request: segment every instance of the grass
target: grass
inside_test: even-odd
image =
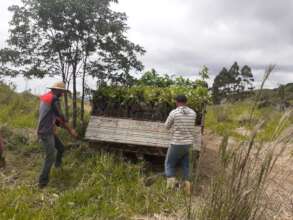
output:
[[[207,220],[205,219],[215,220],[246,219],[244,220],[271,219],[266,215],[266,200],[267,196],[265,191],[268,184],[268,179],[274,167],[276,162],[285,150],[288,144],[293,138],[293,132],[292,128],[282,132],[282,129],[285,125],[287,120],[292,116],[292,111],[291,114],[286,114],[279,120],[279,125],[275,127],[276,140],[268,145],[256,142],[257,133],[261,131],[262,121],[256,126],[248,139],[240,142],[235,146],[228,146],[228,136],[224,137],[219,151],[221,162],[219,169],[219,174],[215,176],[212,180],[209,190],[202,208],[197,214],[200,220]]]
[[[237,128],[241,127],[248,131],[254,127],[249,124],[249,114],[254,102],[247,100],[249,101],[238,102],[231,104],[218,105],[214,106],[209,106],[207,110],[206,121],[206,127],[217,134],[223,136],[228,135],[237,139],[238,140],[243,140],[247,138],[248,132],[246,135],[242,133],[237,132]],[[264,108],[256,109],[254,113],[255,116],[252,124],[255,124],[259,120],[266,120],[263,128],[258,134],[256,138],[259,141],[263,141],[267,142],[272,141],[273,132],[278,125],[278,123],[284,113],[283,113],[272,107],[266,107]],[[293,118],[289,118],[285,124],[283,130],[293,124]]]
[[[22,179],[15,185],[6,183],[2,181],[0,187],[0,219],[129,219],[135,215],[151,215],[155,213],[164,213],[168,215],[175,213],[183,202],[183,196],[181,192],[171,192],[166,189],[163,178],[159,179],[155,184],[150,187],[144,186],[143,181],[144,177],[143,170],[143,164],[131,164],[122,160],[120,157],[106,153],[99,153],[86,147],[74,149],[67,153],[65,158],[63,170],[53,170],[49,187],[43,190],[39,190],[35,185],[36,180],[41,164],[41,156],[30,154],[28,157],[34,156],[34,161],[23,167],[24,173],[18,177]]]
[[[221,111],[218,109],[213,112],[208,121],[216,132],[222,132],[223,138],[219,151],[220,164],[219,167],[219,173],[213,177],[201,209],[196,214],[198,220],[231,220],[235,219],[244,220],[272,219],[272,216],[267,216],[266,209],[268,195],[266,190],[269,185],[269,178],[276,163],[280,156],[285,152],[287,145],[293,138],[293,129],[289,125],[292,118],[292,110],[280,115],[270,110],[268,116],[263,116],[266,109],[257,109],[256,106],[261,97],[263,86],[266,80],[275,66],[270,66],[267,70],[256,100],[253,104],[247,103],[242,105],[238,103],[234,108],[226,105]],[[243,126],[250,130],[242,139],[231,145],[228,140],[230,135],[234,135],[233,130],[238,127],[237,120],[242,113],[248,114],[247,121]],[[210,122],[212,117],[223,127],[218,127]],[[263,140],[268,140],[270,143],[264,144]],[[245,106],[251,106],[249,109]],[[218,106],[215,108],[223,108]]]
[[[13,88],[0,82],[0,101],[1,105],[0,112],[0,123],[7,125],[14,128],[34,128],[36,125],[36,119],[38,112],[38,98],[26,92],[22,93],[15,93]]]
[[[95,151],[84,145],[79,148],[67,149],[62,170],[53,169],[49,186],[43,190],[39,190],[36,186],[37,179],[42,163],[41,149],[36,140],[33,133],[36,123],[38,104],[37,98],[28,94],[15,94],[12,89],[5,85],[0,85],[0,99],[1,103],[0,122],[6,124],[0,129],[8,142],[6,154],[8,165],[7,169],[0,175],[0,219],[129,219],[138,215],[150,216],[157,213],[169,216],[185,210],[192,212],[186,207],[188,202],[182,192],[166,190],[165,181],[162,176],[152,185],[147,188],[144,184],[144,163],[135,164],[127,162],[121,156]],[[281,113],[269,107],[254,110],[254,126],[258,121],[267,120],[262,126],[256,127],[255,132],[247,135],[240,134],[235,130],[241,126],[249,131],[254,128],[249,121],[249,115],[252,103],[248,101],[220,106],[209,106],[206,121],[207,128],[224,137],[220,150],[219,158],[221,158],[220,171],[213,179],[206,193],[201,209],[191,211],[197,215],[191,217],[203,220],[257,219],[263,212],[263,194],[267,179],[276,160],[282,149],[276,149],[274,144],[269,146],[258,144],[264,141],[279,141],[278,136],[291,124],[293,119],[288,115],[283,117]],[[228,135],[239,141],[236,146],[228,146]],[[66,142],[71,140],[63,131],[61,135]]]
[[[39,190],[36,186],[37,180],[43,161],[40,147],[36,139],[35,130],[37,118],[38,98],[27,93],[18,94],[8,85],[0,84],[0,96],[1,108],[0,112],[1,134],[5,137],[6,147],[5,155],[7,162],[7,169],[0,175],[0,219],[125,219],[129,219],[136,215],[151,215],[155,213],[164,213],[169,216],[182,208],[183,196],[182,192],[172,192],[166,189],[164,179],[160,178],[150,187],[144,186],[144,164],[135,164],[125,161],[120,156],[97,152],[85,146],[75,149],[68,149],[65,155],[64,165],[62,170],[53,169],[50,184],[45,190]],[[66,143],[72,141],[64,131],[60,131],[61,139]]]

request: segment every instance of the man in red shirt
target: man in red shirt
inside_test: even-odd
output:
[[[77,138],[78,136],[75,130],[71,128],[68,124],[66,119],[61,111],[59,99],[63,96],[65,92],[69,92],[65,88],[65,84],[62,82],[60,82],[55,84],[51,87],[51,91],[41,96],[40,99],[39,118],[37,131],[39,139],[45,151],[45,159],[41,173],[39,179],[39,187],[42,188],[48,185],[51,167],[55,162],[55,167],[60,167],[62,162],[62,158],[64,150],[64,147],[62,143],[55,133],[55,125],[59,126],[65,129],[69,132],[72,137]]]

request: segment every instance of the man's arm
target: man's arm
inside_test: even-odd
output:
[[[167,128],[169,130],[171,128],[174,123],[174,116],[172,112],[171,112],[168,117],[165,123],[166,130]]]
[[[62,124],[67,122],[67,120],[63,114],[62,113],[60,106],[60,104],[58,99],[54,99],[52,105],[52,109],[54,113],[58,119],[58,122],[62,123]]]
[[[70,127],[67,120],[62,113],[61,108],[60,110],[60,105],[58,100],[54,100],[52,105],[52,109],[57,118],[57,124],[59,125],[68,131],[72,137],[77,138],[78,138],[78,134],[77,133],[74,129]]]

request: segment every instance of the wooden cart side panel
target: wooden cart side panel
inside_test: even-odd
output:
[[[85,137],[88,141],[98,141],[116,143],[120,143],[134,145],[155,147],[162,148],[168,148],[170,144],[171,136],[171,131],[167,131],[164,126],[164,123],[159,122],[139,121],[135,120],[106,117],[92,116],[89,122]],[[196,143],[194,147],[197,149],[200,149],[201,137],[201,128],[196,126],[195,131]]]

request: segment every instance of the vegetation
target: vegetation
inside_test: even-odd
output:
[[[266,146],[263,141],[256,143],[257,134],[262,130],[265,123],[264,119],[255,117],[256,111],[256,104],[260,101],[264,84],[275,66],[269,66],[266,72],[260,89],[253,104],[250,109],[250,113],[247,119],[247,124],[255,126],[247,132],[247,136],[243,141],[239,141],[232,145],[228,144],[230,132],[227,132],[224,136],[219,150],[220,166],[219,173],[212,179],[209,191],[206,198],[201,211],[197,213],[199,219],[215,219],[219,220],[240,219],[254,220],[257,219],[266,219],[266,188],[268,185],[268,179],[277,161],[285,150],[289,142],[292,141],[293,133],[292,128],[287,129],[284,133],[284,128],[288,126],[288,121],[292,116],[293,111],[289,111],[282,116],[278,122],[273,128],[274,132],[270,134],[270,143]],[[225,121],[229,119],[229,115],[227,118],[223,118]]]
[[[215,77],[214,82],[212,87],[213,95],[213,100],[216,104],[220,102],[222,98],[228,97],[230,95],[235,93],[239,95],[239,94],[247,89],[249,90],[253,90],[253,86],[254,78],[250,67],[246,65],[242,67],[242,69],[238,66],[237,62],[235,62],[228,71],[226,68],[223,68],[217,76]]]
[[[160,178],[152,185],[147,187],[143,184],[146,176],[144,163],[135,164],[127,162],[122,155],[115,155],[97,151],[84,145],[76,149],[67,149],[62,170],[53,170],[49,187],[43,190],[37,189],[35,182],[41,166],[41,151],[34,135],[28,135],[36,123],[37,115],[38,101],[36,97],[27,93],[18,94],[14,92],[12,87],[2,84],[0,88],[0,97],[3,108],[8,110],[0,112],[0,116],[7,124],[1,127],[1,132],[5,138],[6,147],[7,169],[0,178],[0,212],[0,219],[61,219],[84,218],[109,219],[129,219],[134,216],[140,215],[149,216],[158,213],[168,216],[184,216],[184,210],[193,210],[194,214],[188,216],[201,219],[253,219],[262,214],[263,188],[278,155],[282,149],[276,149],[273,144],[268,148],[255,152],[258,138],[265,141],[269,137],[276,137],[275,141],[287,141],[288,137],[292,137],[292,133],[287,134],[286,138],[277,138],[292,119],[289,114],[282,118],[280,113],[270,107],[255,109],[253,118],[249,118],[251,100],[218,106],[209,106],[206,120],[208,129],[212,129],[225,137],[222,143],[219,156],[221,163],[219,168],[221,172],[213,178],[209,189],[205,194],[201,208],[191,209],[186,208],[187,203],[186,196],[180,191],[170,191],[166,189],[164,178]],[[98,90],[96,95],[103,94],[113,103],[117,101],[128,101],[127,103],[143,101],[149,106],[155,100],[157,104],[166,102],[174,106],[173,99],[175,94],[186,92],[190,95],[190,101],[194,101],[195,107],[202,101],[207,101],[209,97],[205,87],[192,87],[186,88],[174,86],[166,88],[143,86],[134,86],[130,88],[123,86],[103,86]],[[227,146],[228,138],[240,125],[248,129],[247,135],[239,136],[240,140],[236,146]],[[261,121],[266,118],[270,119],[267,123],[257,126],[254,133],[249,132],[253,127],[249,120]],[[7,120],[9,111],[16,117],[30,117],[18,124],[13,120]],[[199,99],[194,98],[203,91]],[[14,174],[12,170],[23,170]]]
[[[67,144],[71,141],[65,133],[58,131],[67,146],[67,150],[62,169],[53,169],[49,186],[41,191],[35,184],[42,162],[41,152],[35,132],[38,113],[38,99],[28,92],[16,93],[14,87],[0,82],[0,131],[5,146],[4,155],[8,165],[6,169],[1,169],[0,182],[0,219],[128,219],[137,215],[151,216],[158,213],[179,218],[186,217],[190,219],[208,220],[260,219],[265,218],[264,211],[266,207],[265,192],[269,177],[278,159],[292,139],[292,111],[286,111],[293,103],[293,84],[283,85],[275,90],[264,90],[263,86],[275,66],[269,66],[260,89],[254,90],[252,69],[246,65],[240,68],[236,61],[229,70],[224,67],[215,79],[211,90],[214,103],[219,105],[211,105],[207,106],[206,128],[223,137],[218,156],[219,162],[218,172],[209,180],[200,205],[193,209],[193,194],[188,199],[184,192],[166,189],[164,178],[156,174],[157,180],[150,186],[145,185],[148,170],[143,162],[131,162],[121,154],[111,154],[93,149],[81,141],[77,141],[78,148],[69,148]],[[68,87],[72,84],[73,95],[72,110],[69,105],[69,97],[65,95],[65,109],[67,117],[71,115],[72,124],[83,133],[89,112],[85,108],[85,95],[88,91],[86,77],[91,76],[97,79],[97,91],[93,92],[93,105],[92,114],[116,117],[124,117],[141,120],[164,121],[175,106],[174,97],[180,93],[188,96],[188,105],[198,113],[197,124],[201,123],[207,104],[211,104],[211,95],[206,81],[209,77],[208,68],[204,66],[199,75],[200,79],[194,81],[186,78],[159,74],[154,70],[145,72],[142,77],[137,79],[130,75],[131,70],[142,71],[144,65],[136,58],[146,51],[140,46],[129,41],[126,36],[127,28],[127,16],[123,13],[112,11],[110,5],[118,0],[22,0],[22,5],[9,7],[14,16],[10,23],[10,35],[7,48],[0,49],[0,77],[4,75],[13,77],[19,74],[29,77],[59,76]],[[198,185],[200,160],[193,180],[196,187]],[[80,100],[77,94],[77,80],[81,81],[82,88]],[[228,144],[232,137],[235,144]],[[78,116],[80,116],[82,126],[80,126]]]
[[[291,114],[286,114],[281,119],[278,126],[276,126],[274,136],[278,138],[268,146],[261,144],[257,144],[255,139],[263,124],[261,121],[250,134],[250,137],[244,141],[239,142],[236,146],[228,146],[228,136],[225,136],[219,149],[221,162],[219,171],[220,173],[213,178],[209,191],[202,209],[199,213],[199,219],[218,219],[216,220],[241,219],[253,220],[256,219],[266,219],[265,212],[265,190],[268,184],[268,179],[276,162],[286,147],[286,144],[292,140],[293,133],[290,129],[281,136],[282,129],[285,125],[286,119],[287,121]],[[283,147],[277,147],[281,142]]]
[[[16,156],[22,161],[31,160],[28,164],[21,164],[10,164],[15,168],[23,170],[20,182],[8,182],[10,177],[2,178],[0,184],[0,195],[2,199],[0,201],[0,219],[82,219],[86,218],[105,219],[129,219],[133,216],[138,214],[147,215],[164,212],[168,214],[175,213],[180,207],[182,199],[182,194],[178,192],[171,193],[165,188],[163,178],[150,187],[145,187],[143,183],[142,164],[135,165],[125,162],[120,157],[94,151],[87,148],[81,148],[77,149],[72,149],[66,153],[63,170],[53,170],[50,186],[41,192],[35,185],[35,180],[41,166],[41,157],[31,154],[28,156]]]
[[[134,85],[143,86],[153,87],[166,88],[171,86],[184,87],[194,88],[199,86],[208,88],[208,85],[206,81],[209,78],[208,69],[205,65],[198,74],[200,78],[200,79],[193,81],[187,78],[181,77],[183,76],[175,77],[171,77],[168,75],[159,74],[153,69],[150,71],[145,72],[138,80],[133,79],[133,84],[130,85]]]
[[[127,18],[125,14],[113,11],[109,8],[111,3],[116,3],[116,0],[106,0],[102,1],[90,0],[79,1],[73,0],[45,0],[41,1],[35,0],[22,0],[22,6],[14,5],[8,9],[13,13],[13,17],[10,23],[10,37],[8,41],[8,48],[1,49],[0,54],[1,63],[6,65],[1,67],[0,73],[11,76],[19,74],[29,77],[59,76],[68,87],[71,81],[73,88],[72,121],[75,128],[77,121],[77,80],[81,76],[82,91],[81,104],[81,118],[83,121],[84,113],[84,96],[86,84],[85,77],[88,75],[98,78],[102,82],[109,80],[121,80],[129,75],[129,71],[133,68],[137,70],[142,70],[143,66],[136,56],[145,53],[143,48],[127,40],[126,33],[128,28],[126,24]],[[68,109],[67,99],[65,99],[65,107],[67,119],[69,115]]]
[[[12,120],[7,120],[3,123],[5,117],[9,117],[7,111],[0,111],[1,125],[0,131],[4,138],[7,166],[6,170],[1,170],[0,185],[0,219],[61,219],[84,218],[111,219],[128,219],[135,215],[150,215],[163,212],[167,215],[175,214],[177,210],[182,209],[183,195],[180,191],[171,193],[165,187],[164,178],[159,178],[154,185],[148,187],[144,186],[145,168],[143,163],[135,164],[123,159],[122,155],[115,155],[97,151],[89,148],[85,145],[75,149],[66,148],[63,169],[52,171],[50,186],[42,191],[37,188],[36,180],[41,168],[42,158],[41,149],[36,139],[35,128],[37,117],[38,101],[36,97],[27,93],[21,94],[15,93],[12,88],[1,83],[0,90],[1,108],[13,110],[11,117],[25,118],[19,122]],[[69,140],[65,135],[61,133],[63,141]],[[10,101],[5,101],[7,97]]]
[[[36,119],[38,112],[38,99],[34,96],[27,92],[16,94],[12,85],[10,86],[3,84],[0,80],[0,101],[1,105],[0,112],[0,123],[11,127],[18,128],[34,128],[36,125]]]
[[[224,136],[228,134],[233,137],[239,139],[237,140],[242,140],[248,137],[250,131],[253,127],[249,122],[249,116],[253,102],[250,100],[232,103],[228,103],[224,105],[220,106],[208,106],[205,123],[208,128],[212,131],[219,135]],[[256,109],[255,113],[254,124],[258,120],[264,120],[265,122],[262,130],[258,132],[257,137],[256,137],[258,141],[271,141],[275,129],[278,124],[284,113],[275,108],[271,106]],[[285,124],[285,128],[293,124],[292,118],[288,118]]]
[[[105,115],[115,117],[125,117],[142,120],[164,121],[170,112],[175,106],[175,96],[179,94],[186,94],[188,98],[188,105],[194,109],[201,115],[203,108],[205,104],[209,102],[209,96],[207,88],[197,87],[193,89],[186,87],[170,87],[166,88],[150,87],[146,87],[138,86],[129,88],[125,87],[116,87],[110,86],[108,87],[102,87],[95,92],[93,100],[93,114],[98,115]]]
[[[211,99],[206,81],[205,81],[208,77],[208,70],[205,66],[199,74],[201,79],[194,81],[180,77],[173,79],[167,75],[159,75],[154,70],[146,72],[141,78],[137,79],[132,87],[121,85],[108,85],[100,86],[97,91],[94,92],[93,97],[93,115],[104,115],[114,117],[124,117],[142,120],[165,121],[168,115],[175,107],[175,96],[181,94],[185,94],[188,99],[188,106],[194,109],[198,113],[197,123],[201,125],[202,114],[206,105],[210,103]]]

